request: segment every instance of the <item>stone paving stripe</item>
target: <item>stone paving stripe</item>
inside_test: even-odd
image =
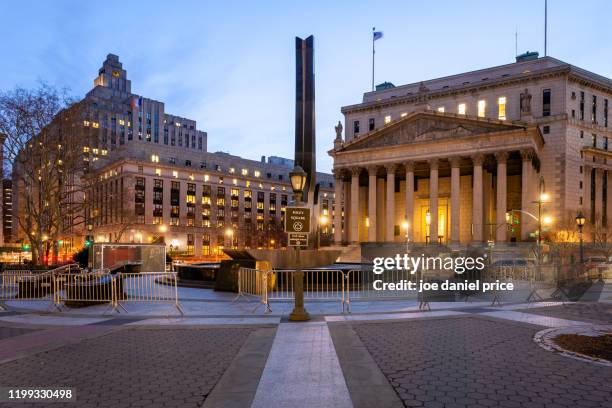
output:
[[[329,329],[335,348],[350,394],[354,408],[400,408],[405,407],[403,403],[353,329],[351,325],[339,324],[330,324]]]
[[[547,327],[560,327],[591,324],[583,322],[552,317],[513,311],[497,311],[493,312],[489,312],[480,314],[481,316],[485,316],[509,320]]]
[[[260,328],[251,332],[246,341],[229,367],[206,399],[203,408],[249,407],[254,398],[273,343],[277,328]]]
[[[510,304],[499,306],[491,306],[486,309],[493,310],[513,310],[533,308],[549,307],[562,305],[564,302],[554,302],[540,302],[522,303]]]
[[[449,310],[445,310],[441,311],[416,312],[410,313],[397,313],[379,314],[357,315],[333,316],[326,316],[325,319],[328,322],[359,321],[389,320],[415,319],[420,318],[426,318],[441,317],[465,315],[468,313]]]
[[[47,326],[50,325],[70,326],[87,325],[104,321],[110,318],[93,317],[81,318],[76,318],[72,316],[43,315],[35,314],[19,314],[21,315],[4,316],[0,316],[0,321],[15,323]]]
[[[245,318],[239,317],[229,317],[225,318],[161,318],[145,319],[130,323],[126,326],[137,326],[144,325],[148,326],[155,325],[159,325],[163,326],[168,325],[184,325],[188,326],[201,325],[261,325],[280,324],[280,317]]]
[[[278,327],[274,342],[256,393],[252,408],[286,407],[297,408],[352,408],[351,398],[334,347],[327,324],[323,323],[282,323]]]

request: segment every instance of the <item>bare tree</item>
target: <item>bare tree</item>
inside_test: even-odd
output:
[[[82,177],[84,170],[83,147],[91,136],[85,129],[84,122],[87,116],[84,102],[74,102],[68,97],[66,92],[42,83],[36,89],[30,90],[20,88],[0,93],[0,132],[5,135],[4,153],[8,163],[11,167],[16,208],[14,214],[18,227],[31,246],[33,263],[40,264],[51,251],[56,255],[59,241],[65,233],[73,233],[77,226],[84,223],[85,188]]]

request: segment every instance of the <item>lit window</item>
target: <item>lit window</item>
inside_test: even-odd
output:
[[[391,117],[392,116],[389,115],[385,116],[384,121],[385,124],[389,124],[391,121]]]
[[[93,152],[94,154],[98,154],[98,148],[93,148]]]
[[[106,156],[108,153],[109,152],[105,149],[102,149],[101,151],[101,155]]]
[[[92,122],[92,127],[95,128],[99,128],[99,123],[97,122]]]
[[[499,97],[498,100],[498,119],[501,120],[506,120],[506,97]]]
[[[122,119],[119,120],[119,125],[123,126],[125,125],[125,121]]]
[[[151,156],[151,162],[158,163],[159,161],[159,156],[154,154],[152,155]]]
[[[193,181],[194,179],[194,175],[192,174],[190,174],[189,179]]]
[[[261,174],[260,171],[256,170],[255,172],[254,170],[254,176],[256,177],[260,177]]]
[[[402,112],[404,113],[400,113],[402,114],[400,115],[402,118],[407,116],[407,113],[406,112]]]
[[[86,120],[83,122],[83,124],[85,127],[89,127],[90,126],[90,122]]]
[[[445,112],[445,107],[443,106],[439,107],[438,106],[437,111],[443,113]]]
[[[235,174],[235,168],[231,167],[229,168],[229,172],[233,174],[234,172]]]
[[[172,171],[172,175],[174,178],[178,178],[178,171]]]
[[[251,184],[249,180],[247,180],[245,185],[247,186],[245,187],[250,187],[250,183]]]
[[[464,103],[458,105],[458,114],[465,115],[466,113],[466,104]]]
[[[232,181],[233,185],[237,185],[237,180],[235,177]]]
[[[486,101],[484,100],[479,100],[477,105],[478,107],[478,117],[485,117],[486,103]]]
[[[88,153],[90,151],[89,147],[85,146],[83,148],[83,152],[86,153]]]
[[[209,175],[204,175],[204,181],[207,182],[209,181]]]
[[[248,171],[247,169],[243,169],[242,168],[241,173],[243,176],[247,176],[248,175]]]
[[[161,174],[161,169],[157,168],[155,170],[155,174],[158,176],[162,175]]]
[[[175,123],[176,127],[180,127],[181,125],[181,124],[177,122]]]

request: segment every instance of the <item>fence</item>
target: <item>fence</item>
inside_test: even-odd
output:
[[[240,268],[238,271],[238,293],[232,302],[236,302],[242,298],[254,298],[258,299],[258,304],[253,310],[254,313],[260,305],[264,305],[266,309],[266,313],[272,311],[269,303],[268,292],[268,281],[271,277],[272,271],[265,271],[249,268]]]
[[[0,288],[0,302],[43,300],[60,310],[62,305],[70,307],[91,304],[99,304],[108,303],[114,312],[120,309],[127,311],[125,304],[129,302],[167,302],[173,304],[182,316],[183,312],[179,304],[177,277],[175,272],[145,273],[126,273],[110,274],[108,270],[90,272],[72,273],[74,269],[65,268],[60,271],[55,270],[36,275],[30,271],[6,271],[0,274],[1,283]],[[0,308],[7,308],[0,303]]]

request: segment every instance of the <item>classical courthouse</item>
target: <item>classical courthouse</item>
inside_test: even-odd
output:
[[[575,218],[580,210],[587,218],[586,239],[592,239],[596,231],[605,231],[608,225],[607,215],[612,212],[609,184],[612,173],[610,140],[612,133],[609,123],[609,102],[612,98],[612,80],[550,57],[539,58],[536,52],[518,56],[515,63],[401,86],[385,83],[376,87],[376,91],[365,93],[361,103],[343,107],[345,136],[342,138],[342,125],[337,127],[334,148],[328,152],[333,157],[336,196],[334,212],[344,214],[334,219],[334,241],[339,242],[410,241],[451,243],[494,240],[498,242],[533,240],[538,227],[538,218],[549,222],[548,234],[564,229],[576,231]],[[538,212],[538,202],[543,192],[546,198]]]

